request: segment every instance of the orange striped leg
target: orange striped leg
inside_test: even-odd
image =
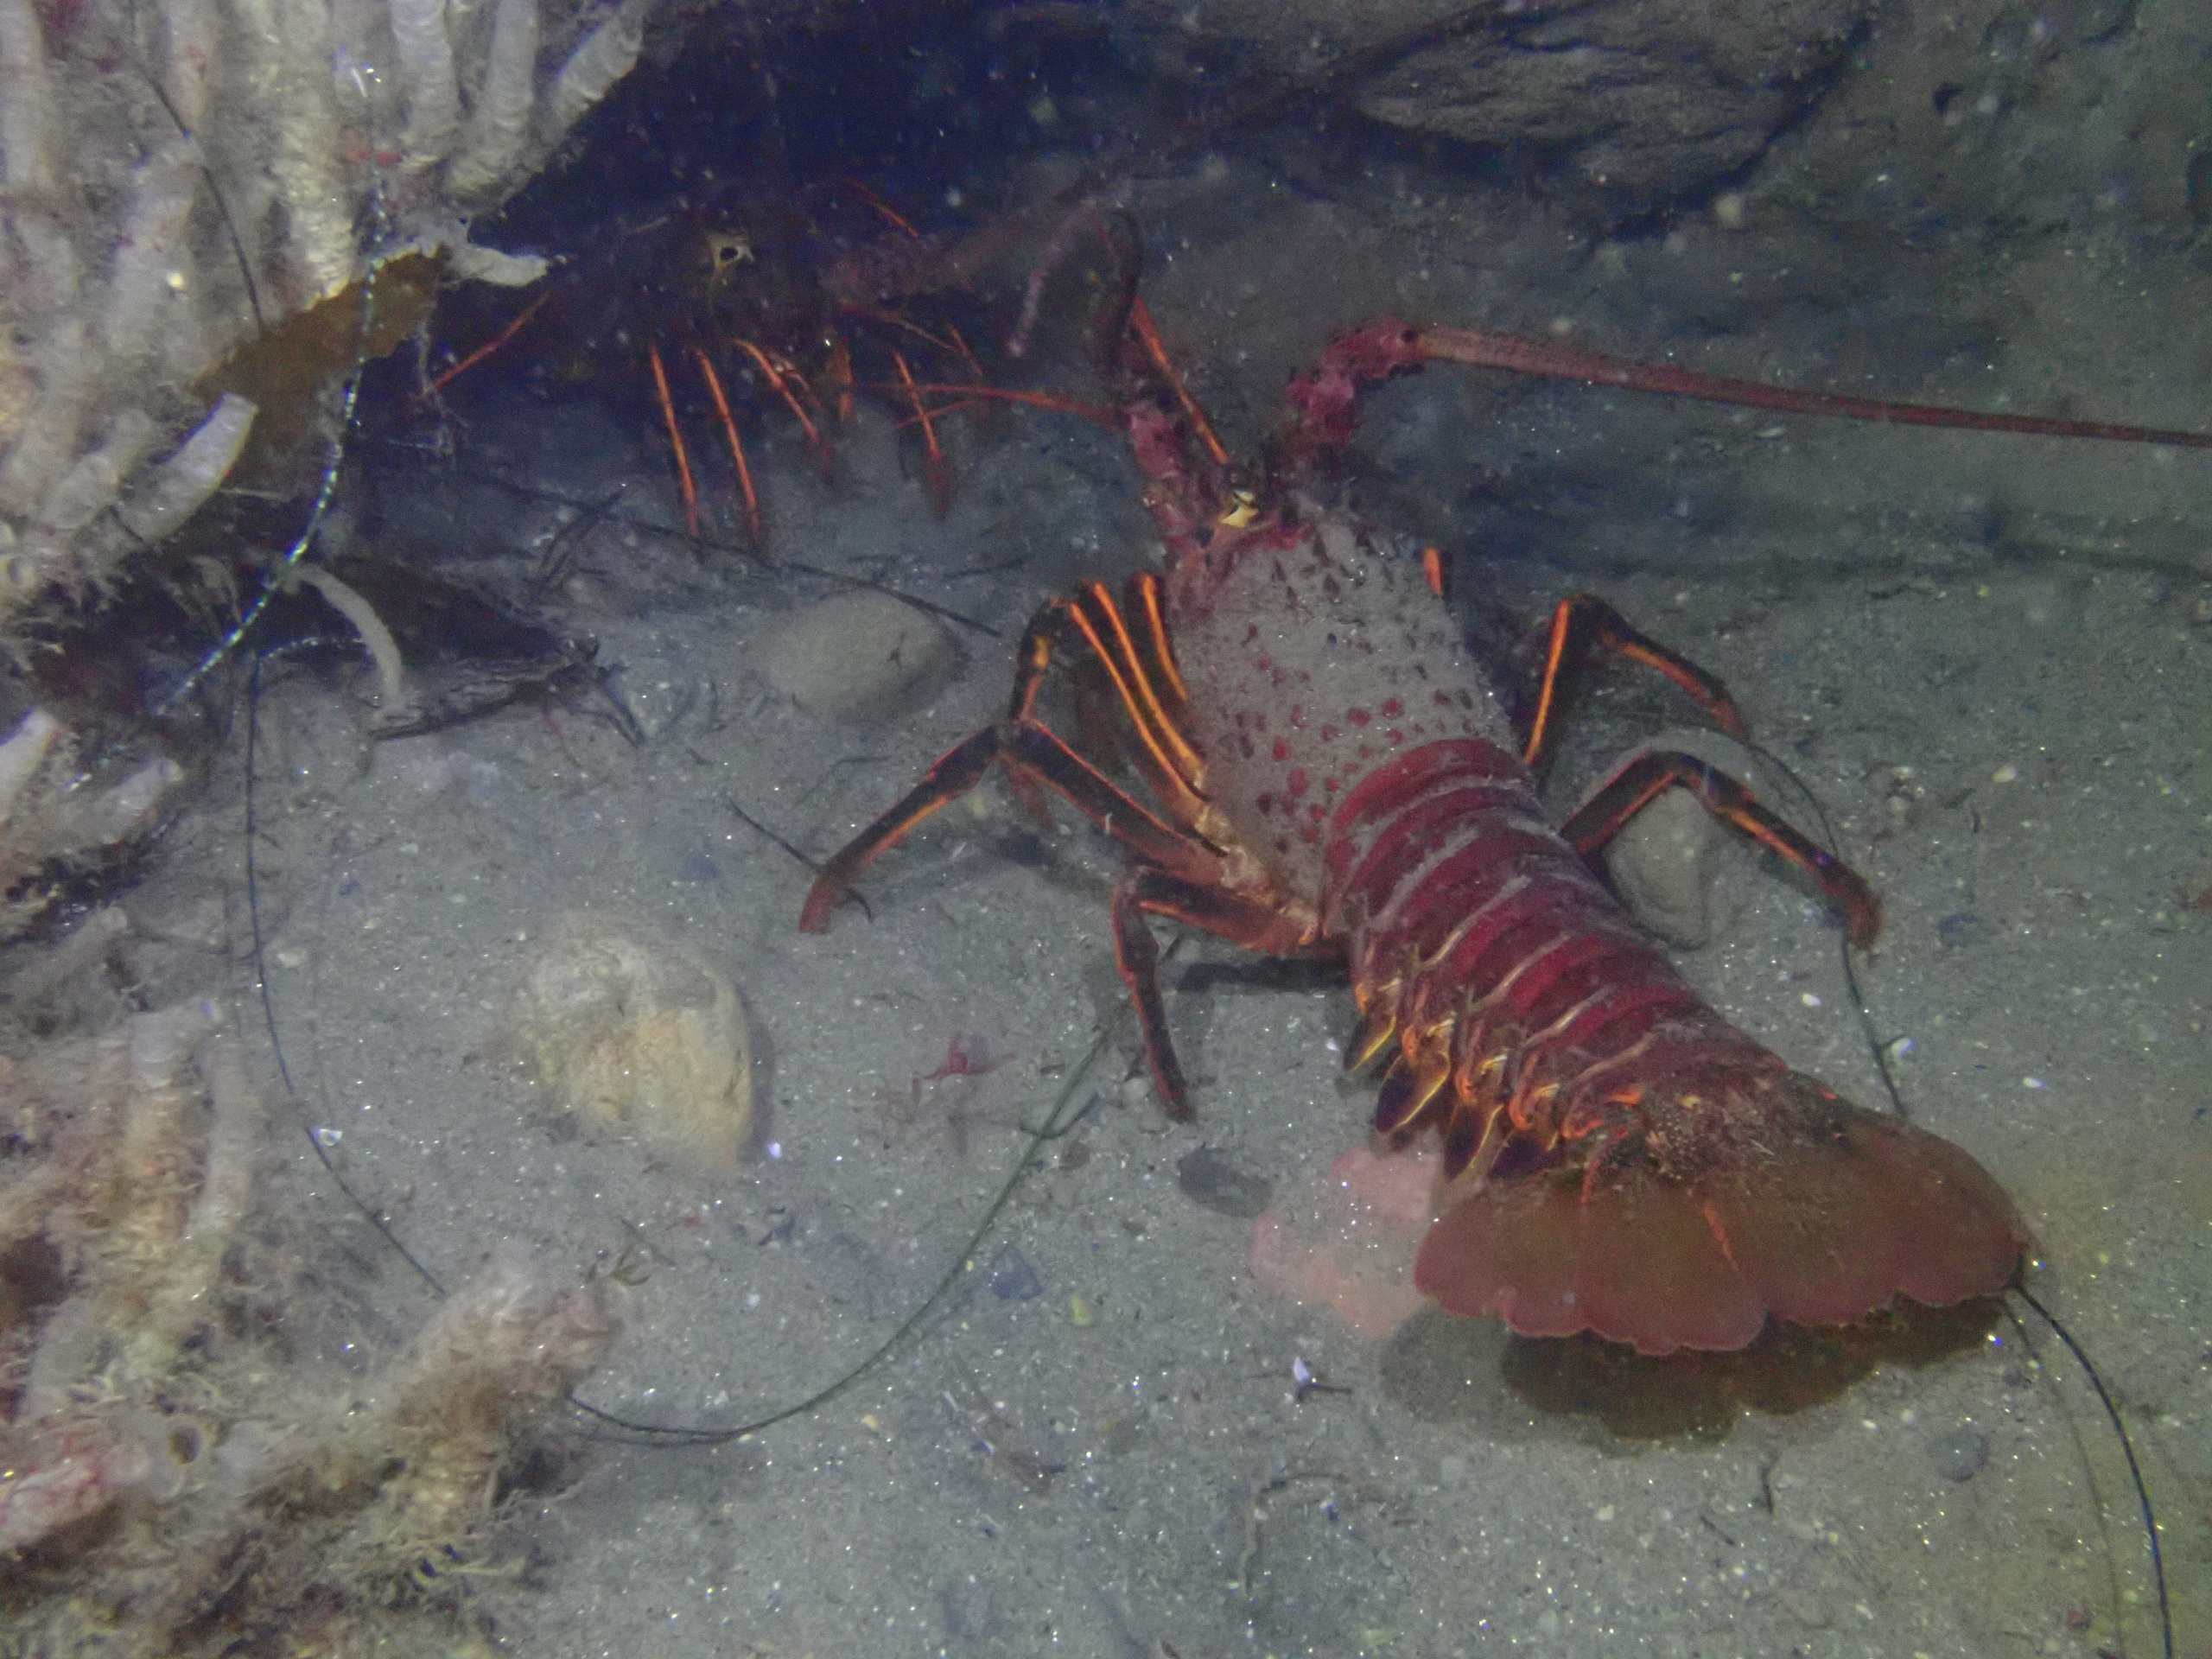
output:
[[[1685,690],[1719,729],[1738,738],[1748,737],[1749,728],[1723,683],[1688,659],[1638,632],[1611,606],[1592,594],[1578,594],[1560,601],[1554,612],[1541,685],[1523,759],[1532,769],[1541,771],[1553,747],[1561,704],[1577,682],[1592,646],[1599,645],[1615,654],[1656,670]]]
[[[925,477],[926,492],[934,514],[942,519],[948,513],[951,498],[952,480],[950,467],[940,448],[932,419],[904,355],[895,351],[892,353],[904,389],[911,398],[925,442]]]
[[[721,381],[712,362],[704,351],[695,347],[695,355],[715,404],[730,449],[745,508],[749,537],[756,550],[765,546],[762,518],[758,498],[746,454]]]
[[[685,445],[670,393],[668,378],[656,345],[648,344],[649,357],[659,402],[677,463],[681,491],[689,534],[696,540],[699,533],[696,492]]]
[[[1185,880],[1154,868],[1134,870],[1117,885],[1110,903],[1117,969],[1135,1006],[1149,1069],[1168,1115],[1179,1120],[1192,1116],[1185,1082],[1174,1052],[1158,982],[1159,950],[1144,915],[1157,914],[1184,922],[1250,950],[1273,956],[1292,955],[1311,943],[1279,911],[1238,898],[1217,887]]]
[[[1807,873],[1847,922],[1850,941],[1863,949],[1871,945],[1881,930],[1879,902],[1863,878],[1760,804],[1745,785],[1693,756],[1677,752],[1647,752],[1632,759],[1569,818],[1560,832],[1585,858],[1593,858],[1635,815],[1666,788],[1687,789],[1713,817]]]
[[[1100,772],[1042,724],[1030,718],[1002,721],[968,738],[938,760],[914,788],[823,864],[808,893],[799,922],[802,931],[822,931],[861,871],[922,822],[976,785],[995,760],[1046,785],[1144,861],[1206,887],[1218,880],[1217,855],[1193,836],[1163,821]]]
[[[812,393],[792,365],[779,358],[772,358],[752,340],[734,335],[731,342],[748,353],[801,425],[810,453],[825,482],[834,473],[834,453],[810,414],[806,404],[812,402]],[[849,382],[849,360],[845,365]],[[807,402],[800,400],[803,392]]]

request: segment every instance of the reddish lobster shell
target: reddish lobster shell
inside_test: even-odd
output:
[[[2012,1203],[1971,1156],[1934,1135],[1853,1105],[1784,1064],[1708,1008],[1547,819],[1490,684],[1413,560],[1382,550],[1344,520],[1328,518],[1225,536],[1170,571],[1168,620],[1212,800],[1286,889],[1315,906],[1320,942],[1343,950],[1370,1048],[1385,1034],[1395,1052],[1377,1102],[1376,1128],[1395,1138],[1437,1128],[1452,1186],[1416,1262],[1416,1286],[1456,1314],[1499,1316],[1524,1336],[1593,1333],[1650,1352],[1743,1346],[1770,1317],[1806,1323],[1851,1322],[1902,1296],[1937,1306],[2003,1289],[2029,1242]]]
[[[800,922],[819,931],[868,863],[1002,760],[1020,784],[1055,789],[1136,857],[1113,899],[1117,961],[1135,999],[1154,1076],[1172,1111],[1188,1113],[1156,982],[1158,952],[1144,917],[1165,915],[1265,952],[1333,955],[1346,963],[1363,1020],[1351,1057],[1386,1061],[1375,1126],[1394,1141],[1434,1129],[1445,1149],[1441,1214],[1420,1248],[1415,1283],[1455,1314],[1497,1316],[1530,1337],[1591,1332],[1649,1353],[1744,1346],[1768,1319],[1843,1324],[1903,1298],[1939,1306],[2004,1289],[2030,1239],[2004,1191],[1963,1149],[1898,1119],[1866,1111],[1789,1066],[1705,1006],[1546,816],[1497,695],[1418,561],[1390,550],[1349,516],[1261,503],[1236,489],[1199,410],[1173,378],[1140,302],[1130,360],[1170,379],[1181,409],[1147,396],[1123,410],[1166,554],[1166,576],[1135,578],[1122,607],[1098,584],[1046,606],[1023,640],[1009,715],[944,755],[917,786],[823,867]],[[1338,338],[1318,368],[1292,383],[1292,415],[1271,446],[1279,484],[1346,439],[1359,386],[1438,358],[1486,362],[1491,338],[1382,321]],[[1133,798],[1052,734],[1034,713],[1042,677],[1056,652],[1073,648],[1090,687],[1109,686],[1127,715],[1128,758],[1159,810]],[[1862,944],[1879,924],[1864,887],[1718,774],[1700,768],[1699,785],[1731,821],[1807,865],[1849,905]],[[1727,705],[1724,690],[1617,620],[1617,641]],[[1931,418],[1947,412],[1874,405],[1839,410],[1874,418]],[[2086,435],[2164,437],[2100,427]]]

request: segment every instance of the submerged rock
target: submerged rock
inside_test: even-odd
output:
[[[1242,1168],[1227,1154],[1217,1148],[1203,1147],[1180,1159],[1177,1166],[1179,1189],[1204,1207],[1235,1219],[1255,1219],[1265,1212],[1273,1196],[1272,1183]]]
[[[696,950],[637,923],[582,911],[565,917],[530,968],[518,995],[512,1039],[518,1057],[569,1109],[600,1132],[635,1138],[653,1153],[723,1167],[734,1164],[750,1134],[752,1117],[751,1045],[745,1014],[734,985]]]
[[[760,652],[757,666],[772,686],[810,713],[832,719],[861,721],[880,720],[928,703],[957,677],[962,664],[957,646],[944,626],[929,613],[886,594],[861,589],[838,594],[786,617]]]
[[[1723,842],[1719,830],[1706,810],[1683,788],[1664,790],[1622,828],[1606,851],[1607,871],[1623,900],[1643,925],[1676,946],[1694,949],[1707,944],[1726,923],[1715,912],[1713,887],[1715,858]]]

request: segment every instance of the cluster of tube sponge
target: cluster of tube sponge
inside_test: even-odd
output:
[[[544,264],[469,245],[466,223],[527,183],[574,125],[635,65],[652,0],[0,0],[0,628],[40,596],[100,582],[118,560],[170,534],[219,486],[245,445],[257,411],[247,399],[208,390],[207,373],[242,342],[362,279],[373,265],[404,251],[442,251],[449,276],[515,283],[535,280]]]

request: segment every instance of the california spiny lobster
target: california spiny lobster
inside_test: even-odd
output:
[[[1374,1128],[1394,1143],[1436,1130],[1446,1184],[1415,1265],[1415,1285],[1457,1315],[1497,1315],[1523,1336],[1594,1335],[1651,1353],[1744,1347],[1770,1319],[1815,1325],[1856,1322],[1901,1297],[1935,1306],[2000,1292],[2013,1278],[2031,1240],[2006,1193],[1966,1151],[1897,1117],[1868,1112],[1789,1065],[1707,1007],[1592,873],[1587,860],[1650,798],[1680,784],[1726,823],[1809,872],[1865,946],[1879,930],[1878,906],[1858,877],[1760,806],[1744,786],[1686,754],[1642,754],[1556,828],[1536,793],[1560,679],[1599,645],[1666,672],[1725,729],[1744,730],[1726,689],[1586,594],[1560,604],[1531,733],[1517,741],[1491,679],[1470,654],[1429,555],[1415,560],[1347,512],[1307,505],[1298,490],[1351,435],[1360,388],[1433,360],[1496,363],[1496,338],[1382,320],[1340,335],[1290,389],[1290,413],[1270,441],[1266,485],[1248,489],[1171,368],[1140,302],[1133,307],[1122,371],[1152,387],[1120,404],[1166,556],[1165,572],[1133,577],[1120,604],[1102,582],[1045,605],[1023,637],[1008,715],[948,751],[916,786],[820,868],[799,925],[821,931],[867,865],[1002,761],[1025,799],[1049,785],[1135,856],[1110,900],[1118,969],[1134,1000],[1153,1077],[1171,1114],[1190,1114],[1160,994],[1149,914],[1180,921],[1264,954],[1334,957],[1347,966],[1360,1019],[1346,1064],[1383,1065]],[[1075,668],[1088,731],[1118,707],[1119,747],[1159,810],[1141,804],[1038,718],[1046,672],[1063,657]],[[1805,397],[1758,386],[1675,385],[1699,396]],[[1868,404],[1833,411],[1911,421],[1945,412]],[[2038,424],[1973,415],[1953,423]]]

